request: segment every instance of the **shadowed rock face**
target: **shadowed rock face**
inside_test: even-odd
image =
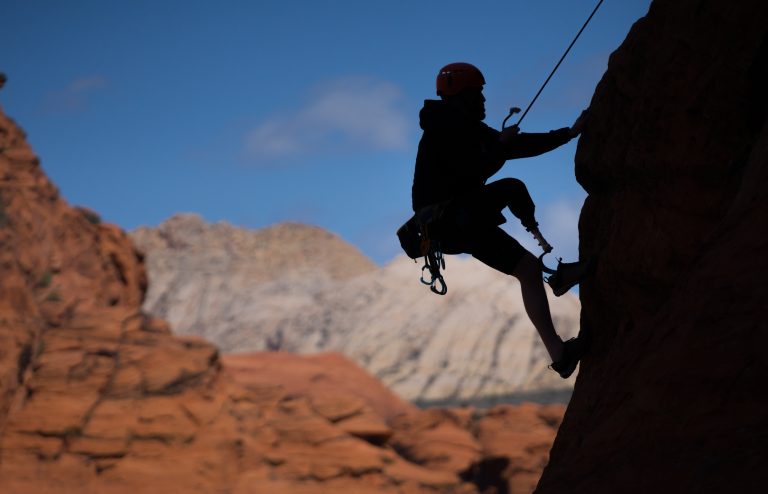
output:
[[[547,450],[563,412],[563,406],[498,407],[479,417],[470,409],[421,412],[386,389],[380,382],[339,354],[305,357],[276,353],[227,356],[223,364],[216,347],[196,337],[172,336],[168,323],[143,315],[140,308],[147,284],[142,258],[119,228],[101,223],[95,212],[69,207],[44,175],[21,130],[0,111],[0,423],[0,490],[3,494],[94,493],[304,493],[477,494],[488,485],[508,493],[511,485],[531,490],[547,458]],[[517,435],[505,436],[509,424],[527,424]]]
[[[576,177],[589,193],[580,219],[581,255],[600,258],[596,275],[582,286],[582,334],[591,336],[592,347],[582,366],[573,397],[537,492],[755,492],[764,490],[768,435],[766,394],[768,333],[765,328],[768,262],[768,128],[766,124],[768,85],[768,3],[761,1],[728,2],[722,1],[655,0],[647,16],[637,22],[620,48],[611,57],[609,66],[592,99],[590,125],[581,139],[576,158]]]

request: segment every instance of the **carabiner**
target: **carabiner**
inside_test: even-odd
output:
[[[434,277],[432,274],[431,269],[429,265],[425,263],[425,264],[422,268],[421,272],[422,272],[420,280],[421,282],[422,283],[426,285],[431,285],[430,286],[434,284]],[[428,281],[424,278],[423,274],[425,270],[429,270],[430,272],[431,279]]]
[[[506,125],[507,120],[513,115],[520,112],[521,110],[520,108],[516,107],[511,107],[507,116],[503,121],[502,126],[502,130],[504,130]]]
[[[550,268],[545,265],[543,261],[543,257],[549,252],[543,252],[538,258],[539,264],[542,271],[549,274],[555,274],[556,270]],[[558,266],[562,260],[562,258],[560,258],[558,262]]]
[[[445,295],[447,292],[447,286],[442,276],[438,276],[432,284],[430,288],[432,292],[441,295]],[[435,288],[438,283],[440,284],[440,288]]]

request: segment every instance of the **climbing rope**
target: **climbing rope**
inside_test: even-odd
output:
[[[593,17],[603,2],[605,0],[599,0],[596,6],[574,38],[554,68],[540,88],[518,121],[516,125],[518,128],[521,123],[546,86],[557,70],[565,58]],[[502,127],[503,129],[507,120],[514,114],[520,112],[520,108],[513,107],[503,122]]]
[[[602,4],[604,0],[599,0],[597,4],[559,60],[515,125],[518,129],[521,123],[532,107],[570,51],[595,14]],[[547,267],[543,260],[544,256],[552,251],[552,246],[546,241],[537,228],[531,232],[542,248],[544,252],[538,257],[539,265],[544,273],[554,274],[558,271]],[[502,129],[505,128],[507,120],[513,115],[520,112],[520,108],[512,107],[502,123]],[[558,270],[562,262],[562,258],[558,258]]]

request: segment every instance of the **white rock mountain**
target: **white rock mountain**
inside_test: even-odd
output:
[[[437,296],[418,281],[421,267],[403,255],[380,269],[353,246],[321,228],[297,224],[282,224],[259,230],[240,229],[226,223],[207,224],[197,215],[183,214],[171,218],[156,228],[140,228],[130,234],[135,243],[146,253],[150,284],[144,307],[147,312],[169,320],[177,333],[200,335],[216,343],[225,352],[277,349],[305,353],[337,349],[354,359],[405,398],[424,403],[490,402],[512,394],[570,390],[574,378],[564,381],[548,368],[549,358],[523,308],[519,285],[515,279],[497,272],[470,258],[448,256],[445,275],[449,288],[447,296]],[[580,308],[577,298],[569,294],[559,298],[549,295],[553,318],[561,336],[567,338],[577,334]]]

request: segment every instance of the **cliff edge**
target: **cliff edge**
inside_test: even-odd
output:
[[[583,360],[575,391],[537,491],[541,493],[664,492],[754,492],[764,489],[764,472],[768,462],[765,383],[768,378],[768,332],[764,323],[768,293],[764,277],[768,270],[768,3],[757,1],[656,0],[613,55],[592,100],[590,124],[580,141],[576,157],[576,177],[589,194],[580,217],[581,257],[598,257],[597,274],[581,285],[581,334],[591,339],[590,352]]]

